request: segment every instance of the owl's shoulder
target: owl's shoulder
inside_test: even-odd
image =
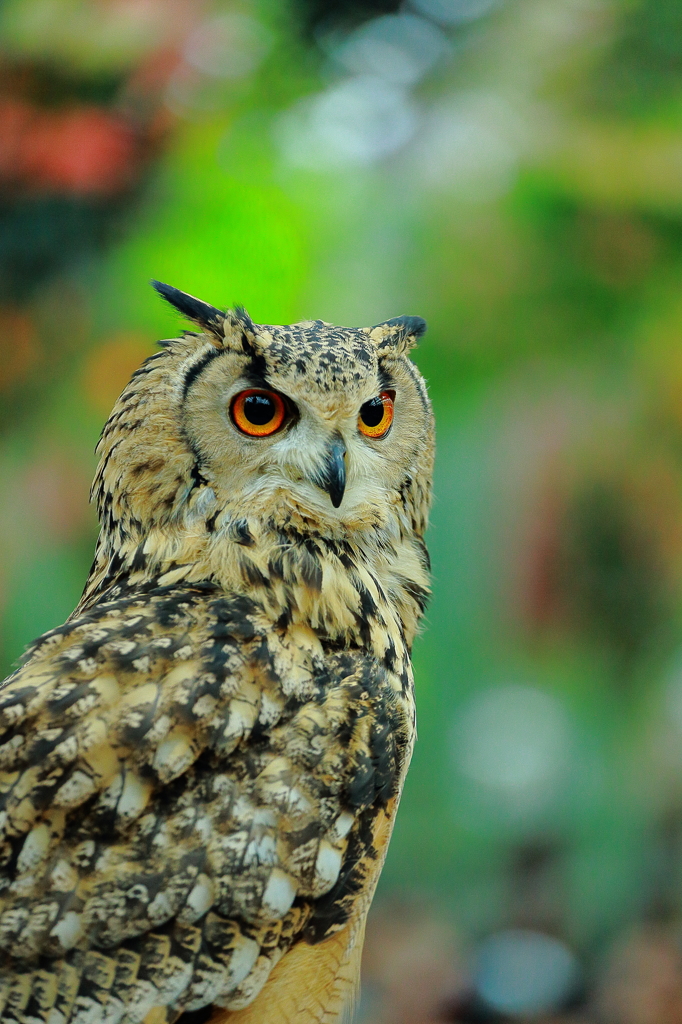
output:
[[[411,712],[383,664],[359,650],[331,650],[306,626],[275,627],[251,599],[202,584],[116,595],[37,641],[26,662],[0,692],[0,951],[18,958],[95,956],[95,948],[113,950],[105,974],[113,984],[132,954],[160,1000],[170,975],[196,1000],[212,978],[211,1000],[236,1009],[251,1002],[281,956],[297,941],[315,945],[345,927],[365,900],[384,854],[375,839],[377,816],[387,813],[399,792],[411,745]]]

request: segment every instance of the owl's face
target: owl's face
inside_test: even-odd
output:
[[[221,516],[221,522],[245,516],[302,529],[336,533],[387,522],[392,512],[403,510],[411,529],[421,532],[426,521],[433,440],[432,416],[424,382],[406,354],[426,327],[418,317],[403,317],[366,329],[338,328],[317,320],[281,327],[254,324],[242,310],[222,312],[169,286],[156,284],[158,291],[203,330],[164,343],[165,351],[151,358],[123,392],[104,430],[100,444],[101,461],[94,488],[104,528],[124,538],[143,534],[151,527],[202,530]]]
[[[203,367],[200,356],[184,370],[191,376],[182,407],[182,428],[199,460],[203,473],[221,499],[244,508],[290,510],[324,523],[353,522],[380,514],[384,505],[394,501],[427,444],[431,418],[424,386],[412,363],[389,347],[383,352],[367,332],[341,329],[316,321],[285,327],[255,326],[247,352],[243,347],[209,351]]]

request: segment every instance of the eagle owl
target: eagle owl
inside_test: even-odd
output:
[[[39,638],[0,691],[0,1021],[4,1024],[200,1024],[314,1024],[347,1019],[358,975],[365,920],[387,846],[416,731],[410,652],[428,591],[428,558],[423,539],[430,498],[434,425],[424,382],[406,354],[426,327],[418,317],[399,317],[368,329],[347,329],[312,320],[283,327],[254,324],[242,308],[225,312],[156,281],[155,288],[198,328],[168,342],[132,376],[103,430],[93,491],[102,527],[82,600],[66,623]]]

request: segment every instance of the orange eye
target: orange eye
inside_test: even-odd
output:
[[[274,392],[258,389],[249,389],[238,394],[233,400],[231,407],[231,413],[233,421],[240,431],[250,436],[257,437],[264,437],[272,435],[280,429],[285,419],[286,413],[285,404],[281,396]]]
[[[376,397],[363,404],[358,417],[358,427],[361,433],[370,438],[380,438],[386,435],[392,424],[394,412],[394,392],[383,391]]]

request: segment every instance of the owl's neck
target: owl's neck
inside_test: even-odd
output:
[[[163,586],[179,583],[213,582],[229,593],[241,593],[258,603],[276,627],[303,622],[329,643],[363,647],[388,660],[411,647],[428,594],[428,554],[404,506],[397,505],[380,521],[345,531],[319,532],[300,522],[223,513],[190,515],[174,525],[157,526],[144,533],[122,523],[101,532],[92,569],[77,614],[125,589],[151,584]]]

